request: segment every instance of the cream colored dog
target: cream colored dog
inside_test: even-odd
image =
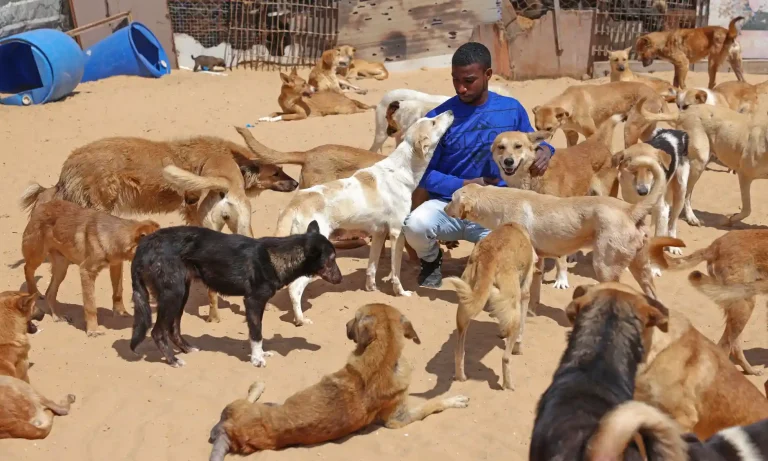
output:
[[[673,102],[678,92],[671,83],[662,79],[642,74],[635,74],[631,69],[629,65],[629,54],[633,47],[622,50],[616,50],[609,52],[610,74],[610,82],[622,81],[639,82],[650,86],[661,96],[669,102]]]
[[[597,197],[593,196],[561,198],[513,188],[485,187],[470,183],[453,193],[451,201],[444,210],[451,217],[470,220],[490,229],[495,229],[506,222],[517,222],[528,232],[539,257],[537,265],[541,268],[544,258],[556,258],[588,248],[593,248],[593,265],[597,279],[602,282],[618,281],[622,272],[628,267],[640,286],[647,295],[656,298],[655,288],[647,251],[647,231],[644,220],[664,192],[664,171],[658,163],[649,158],[634,158],[626,168],[646,167],[653,171],[656,179],[652,191],[638,204],[631,204],[612,197]],[[537,287],[532,287],[531,304],[535,307],[539,300]]]
[[[404,142],[389,156],[369,167],[360,170],[350,177],[301,190],[295,196],[279,216],[276,235],[281,236],[301,233],[311,221],[318,221],[320,232],[327,237],[337,228],[366,231],[372,236],[365,289],[369,291],[376,290],[376,276],[378,261],[387,233],[391,242],[392,281],[396,295],[409,296],[410,292],[404,290],[399,279],[401,256],[405,241],[401,230],[405,219],[411,208],[411,197],[431,159],[437,144],[453,122],[454,116],[452,111],[447,111],[432,119],[422,118],[407,130]],[[301,296],[311,278],[301,277],[288,286],[296,324],[310,323],[303,315],[301,307]]]
[[[695,185],[705,168],[712,152],[727,167],[737,172],[741,192],[742,208],[740,212],[730,216],[727,220],[728,225],[741,221],[751,214],[751,183],[756,179],[768,179],[768,124],[764,121],[754,121],[752,116],[739,113],[724,107],[705,105],[696,105],[676,114],[655,114],[645,111],[642,100],[639,107],[644,118],[651,121],[665,121],[688,133],[690,140],[688,151],[690,163],[690,171],[683,214],[683,219],[691,225],[700,226],[700,222],[693,212],[691,204],[691,196]]]

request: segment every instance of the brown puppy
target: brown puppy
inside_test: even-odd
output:
[[[27,383],[19,379],[8,376],[0,376],[0,439],[13,438],[36,440],[46,438],[52,429],[54,415],[61,416],[68,414],[71,403],[75,403],[75,395],[69,394],[59,403],[53,402],[38,392]]]
[[[675,69],[673,85],[682,89],[686,89],[685,82],[689,65],[708,57],[709,77],[709,83],[708,88],[714,88],[718,69],[727,57],[739,81],[745,81],[742,69],[741,49],[736,39],[738,35],[737,22],[744,19],[740,16],[731,20],[728,28],[717,26],[709,26],[690,29],[679,29],[660,32],[653,32],[640,36],[637,40],[635,46],[636,53],[645,67],[651,65],[654,59],[659,58],[669,61],[673,64]]]
[[[87,336],[103,335],[103,329],[98,325],[95,300],[95,279],[104,268],[109,267],[113,290],[113,315],[128,316],[122,301],[122,271],[123,261],[132,261],[139,239],[161,228],[155,221],[138,221],[119,218],[97,210],[82,208],[70,202],[59,200],[54,200],[35,206],[22,236],[22,251],[25,262],[24,269],[28,291],[39,295],[34,275],[36,270],[48,256],[51,262],[52,277],[45,297],[51,314],[55,321],[63,320],[57,312],[57,294],[59,286],[64,279],[69,265],[74,264],[79,266],[82,286],[84,314]]]
[[[400,428],[445,409],[467,407],[469,399],[460,395],[448,398],[437,397],[415,408],[407,404],[411,367],[402,355],[406,338],[421,343],[410,321],[395,308],[385,304],[368,304],[358,309],[354,318],[347,323],[347,337],[356,343],[356,348],[349,357],[345,367],[331,375],[323,377],[320,382],[291,396],[281,405],[267,405],[256,402],[266,387],[261,383],[256,383],[249,388],[248,398],[234,401],[223,410],[220,420],[211,431],[209,442],[213,444],[210,461],[222,461],[227,453],[246,455],[260,450],[277,449],[288,446],[316,444],[340,438],[376,422],[382,422],[387,428]]]
[[[337,72],[340,75],[349,79],[354,77],[358,79],[369,78],[373,78],[380,81],[388,78],[389,74],[384,64],[379,62],[371,62],[361,59],[354,59],[354,55],[357,51],[354,47],[347,45],[343,45],[338,48],[342,56],[348,56],[350,64],[346,67],[340,67]],[[343,87],[345,82],[341,81]]]
[[[308,82],[314,92],[330,92],[341,93],[349,91],[364,95],[367,91],[349,83],[347,79],[338,76],[338,72],[342,69],[347,69],[350,67],[354,53],[354,48],[342,46],[324,51],[314,67],[310,72]],[[353,50],[350,54],[350,48]]]
[[[622,50],[609,51],[610,75],[610,82],[623,81],[635,81],[648,85],[653,89],[668,102],[674,102],[677,92],[673,85],[662,79],[641,74],[635,74],[631,69],[629,63],[629,54],[633,47]]]
[[[17,291],[5,291],[0,294],[0,375],[11,376],[29,383],[28,370],[29,366],[28,357],[30,346],[27,334],[27,326],[36,310],[35,303],[37,296],[34,292],[30,293]]]
[[[510,365],[511,355],[520,353],[524,326],[529,306],[530,292],[536,255],[527,232],[519,224],[510,223],[501,226],[489,234],[474,247],[461,278],[451,276],[445,280],[453,285],[457,293],[459,300],[456,318],[458,335],[455,351],[455,379],[461,381],[467,380],[464,370],[464,355],[467,330],[472,319],[482,310],[487,310],[491,316],[498,320],[502,336],[506,341],[506,348],[502,359],[503,381],[503,388],[514,390]]]
[[[638,82],[612,82],[601,85],[581,85],[571,86],[562,93],[544,104],[533,108],[536,129],[547,131],[552,135],[560,128],[564,130],[568,147],[576,145],[580,134],[589,137],[597,131],[597,127],[616,114],[627,115],[635,104],[642,99],[659,100],[660,108],[666,110],[665,101],[648,85]],[[630,130],[639,133],[653,130],[656,125],[645,120],[628,118],[625,127],[625,140],[639,135],[628,135]]]
[[[208,71],[211,71],[217,66],[224,68],[227,68],[226,64],[225,59],[211,56],[201,55],[196,57],[192,54],[191,57],[195,63],[193,70],[195,72],[202,68],[207,68]]]
[[[348,98],[339,92],[329,91],[322,91],[316,92],[310,84],[298,75],[295,66],[289,75],[280,72],[280,77],[282,81],[281,92],[277,100],[283,112],[274,112],[269,116],[259,118],[259,121],[268,122],[302,120],[312,116],[320,116],[361,113],[375,108],[356,100]]]
[[[739,290],[740,285],[753,283],[768,276],[768,230],[763,229],[730,231],[713,241],[708,247],[681,258],[674,258],[664,253],[661,244],[655,240],[650,242],[649,251],[652,261],[663,269],[676,270],[690,269],[706,260],[708,277],[696,271],[690,275],[689,280],[693,286],[711,298],[722,308],[726,318],[725,330],[718,344],[725,352],[731,355],[747,374],[761,375],[762,371],[755,370],[747,361],[740,344],[739,337],[750,317],[755,306],[755,298],[759,291]]]

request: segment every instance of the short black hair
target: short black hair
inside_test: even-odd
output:
[[[459,47],[453,55],[452,60],[452,66],[457,67],[464,67],[475,64],[480,64],[484,71],[492,67],[492,60],[490,52],[486,46],[478,42],[467,42]]]

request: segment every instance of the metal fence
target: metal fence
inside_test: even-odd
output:
[[[339,0],[168,0],[169,12],[174,34],[184,33],[190,36],[207,49],[223,44],[226,48],[225,57],[228,65],[254,68],[292,66],[313,66],[324,50],[336,46],[338,34]]]

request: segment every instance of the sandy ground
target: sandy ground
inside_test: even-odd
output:
[[[183,323],[183,334],[202,351],[184,357],[188,366],[177,370],[166,365],[149,337],[139,348],[144,358],[134,357],[128,348],[132,318],[112,319],[109,277],[102,273],[97,283],[98,321],[108,329],[106,336],[86,338],[78,273],[71,268],[58,297],[73,324],[53,323],[49,316],[41,323],[42,331],[31,338],[32,385],[54,400],[70,392],[78,396],[69,416],[57,418],[49,438],[37,442],[14,440],[0,442],[0,459],[10,461],[170,460],[177,461],[208,459],[208,434],[226,404],[242,396],[256,379],[267,382],[264,402],[278,402],[341,367],[353,345],[345,336],[344,325],[358,307],[367,302],[386,302],[397,307],[411,319],[423,342],[420,346],[409,343],[405,352],[414,366],[411,391],[413,401],[444,394],[467,394],[471,399],[468,409],[450,410],[398,431],[375,427],[336,442],[254,455],[263,460],[345,459],[402,460],[526,459],[536,403],[548,384],[562,352],[568,328],[563,310],[577,284],[594,282],[589,258],[583,258],[569,271],[571,290],[554,290],[550,284],[555,272],[548,272],[537,317],[529,319],[522,356],[513,356],[515,391],[500,391],[502,341],[496,336],[497,326],[483,313],[470,327],[467,351],[467,383],[452,382],[456,297],[452,290],[420,290],[412,298],[394,298],[389,284],[378,283],[383,292],[363,292],[367,247],[339,254],[344,281],[335,287],[320,280],[311,283],[304,297],[304,310],[314,324],[295,328],[286,291],[277,294],[264,317],[265,349],[275,351],[266,368],[254,368],[248,361],[247,332],[240,299],[230,298],[232,311],[223,303],[221,324],[206,324],[207,300],[202,287],[194,287]],[[49,187],[56,182],[63,161],[72,149],[105,136],[128,135],[158,139],[204,134],[242,141],[232,127],[251,123],[277,109],[278,74],[237,71],[225,77],[179,71],[158,80],[119,77],[81,85],[75,95],[62,102],[25,108],[0,106],[0,146],[3,181],[0,187],[6,204],[0,216],[2,263],[0,271],[6,289],[24,289],[23,267],[13,267],[20,258],[20,238],[27,220],[16,204],[19,196],[31,179]],[[306,149],[325,143],[342,143],[368,149],[373,137],[373,113],[256,125],[252,133],[267,145],[283,150]],[[707,170],[695,191],[693,206],[706,226],[693,229],[681,221],[678,227],[691,252],[723,234],[722,217],[741,209],[736,175]],[[661,300],[671,308],[682,310],[706,336],[717,341],[724,327],[720,310],[686,283],[684,273],[666,273],[656,281]],[[396,74],[385,82],[363,81],[370,92],[358,98],[374,105],[388,89],[405,87],[453,95],[447,68]],[[579,81],[558,79],[503,83],[529,110]],[[292,195],[267,191],[253,205],[255,236],[272,235],[278,213]],[[742,336],[747,358],[761,370],[768,362],[763,301]],[[761,199],[768,190],[768,184],[758,181],[752,188],[754,212],[741,227],[759,227],[768,221],[768,208]],[[446,259],[445,273],[459,275],[472,245],[464,243]],[[403,280],[407,289],[415,289],[416,265],[404,263]],[[176,214],[155,217],[163,226],[182,223]],[[43,292],[50,278],[47,266],[37,270]],[[705,74],[689,74],[689,85],[706,85]],[[383,256],[381,277],[389,272],[388,250]],[[130,299],[130,274],[125,270],[125,299]],[[616,131],[614,150],[622,146],[621,130]],[[553,145],[565,146],[564,136],[559,132]],[[298,178],[299,168],[289,166],[286,171]],[[763,80],[762,76],[747,76],[752,84]],[[720,74],[720,81],[734,78],[732,74]],[[622,281],[635,284],[627,272]],[[763,379],[749,378],[761,388]]]

